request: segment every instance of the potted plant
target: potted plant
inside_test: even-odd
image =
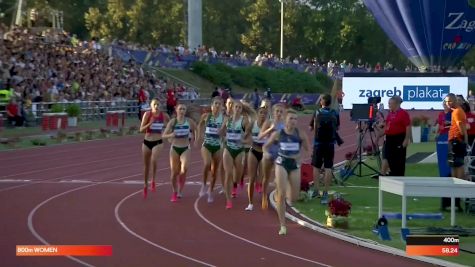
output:
[[[80,106],[77,104],[68,104],[66,108],[66,112],[68,115],[68,126],[72,127],[76,127],[77,125],[78,116],[80,115],[81,111]]]
[[[340,193],[335,193],[332,199],[328,204],[328,207],[325,213],[327,217],[327,226],[332,227],[338,228],[342,228],[346,229],[349,228],[349,222],[348,218],[351,212],[352,204],[348,201],[344,200]]]
[[[419,117],[413,117],[411,122],[412,126],[412,139],[413,143],[420,143],[421,141],[421,131],[422,119]]]

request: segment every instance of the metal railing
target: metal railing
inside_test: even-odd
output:
[[[59,105],[63,107],[63,110],[66,110],[67,106],[75,104],[79,105],[81,110],[79,120],[86,121],[105,119],[108,111],[125,110],[126,116],[138,118],[139,110],[140,108],[137,100],[128,100],[124,101],[78,101],[65,103],[53,102],[33,102],[31,108],[26,109],[23,114],[27,122],[31,125],[38,124],[41,120],[44,113],[51,113],[53,105]],[[210,99],[201,98],[201,99],[190,100],[186,99],[179,99],[178,102],[188,105],[192,104],[195,105],[209,105]],[[166,101],[161,99],[161,107],[165,112],[166,108]],[[0,112],[3,117],[3,120],[6,120],[6,113],[3,107]]]

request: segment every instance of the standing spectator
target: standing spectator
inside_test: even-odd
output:
[[[214,91],[212,92],[211,99],[215,99],[213,98],[220,96],[220,92],[218,91],[218,87],[215,87]]]
[[[382,71],[382,67],[380,63],[381,62],[377,62],[377,64],[376,64],[374,69],[376,73],[377,72],[381,72]]]
[[[321,204],[328,204],[328,192],[332,177],[332,172],[335,150],[336,132],[339,125],[339,119],[336,112],[330,108],[331,104],[331,96],[328,94],[323,94],[320,99],[320,103],[322,107],[315,112],[315,118],[313,119],[314,139],[314,147],[312,157],[312,165],[314,168],[314,180],[315,190],[318,196],[319,176],[322,165],[325,169],[324,180],[324,188],[321,200]]]
[[[300,95],[298,95],[293,99],[291,104],[292,108],[300,111],[304,109],[304,107],[302,101],[302,96]]]
[[[384,143],[383,152],[384,153],[383,158],[387,159],[390,171],[390,176],[405,176],[406,149],[410,140],[411,135],[410,118],[409,113],[400,107],[402,100],[399,96],[394,96],[389,99],[388,106],[390,111],[386,118],[385,127],[385,134],[386,138]]]
[[[452,109],[452,113],[451,124],[449,131],[448,143],[449,147],[448,161],[452,171],[452,176],[458,178],[464,178],[464,158],[467,152],[468,137],[466,125],[467,118],[465,113],[457,99],[454,94],[450,93],[445,97],[444,102]]]
[[[147,94],[144,88],[142,87],[141,87],[138,93],[138,111],[139,109],[138,116],[140,121],[142,117],[142,112],[146,112],[145,111],[147,108],[147,98],[148,100]]]
[[[257,88],[255,88],[251,98],[251,102],[253,105],[255,110],[257,110],[259,108],[260,98],[259,93]]]
[[[24,117],[21,116],[19,105],[17,103],[15,98],[11,98],[8,105],[6,106],[6,110],[7,118],[9,125],[13,125],[17,127],[18,127],[23,125]]]
[[[272,97],[271,88],[267,88],[265,95],[265,97],[271,100],[272,100]]]
[[[175,91],[170,88],[167,92],[167,112],[169,116],[173,116],[172,115],[175,109],[175,107],[177,103],[176,94],[175,96]]]

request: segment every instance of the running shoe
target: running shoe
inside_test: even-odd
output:
[[[233,205],[232,206],[232,201],[228,200],[230,201],[226,201],[226,209],[231,209]]]
[[[179,192],[178,191],[177,196],[179,199],[183,197],[183,193],[181,192]]]
[[[287,234],[287,230],[286,226],[281,226],[278,234],[281,235],[286,235]]]
[[[156,184],[154,180],[153,180],[151,184],[151,190],[152,192],[156,192]]]
[[[174,192],[172,195],[171,199],[169,200],[172,202],[177,202],[178,200],[178,196],[177,192]]]
[[[233,187],[232,189],[232,193],[231,193],[233,198],[236,198],[237,194],[237,187]]]
[[[248,204],[248,206],[244,209],[247,211],[252,211],[253,209],[253,204]]]
[[[212,192],[208,191],[207,193],[208,195],[207,202],[210,203],[214,202],[214,198]]]
[[[244,186],[244,177],[240,182],[240,190],[243,190]]]
[[[199,197],[203,197],[207,192],[207,185],[203,184],[201,187],[199,194]]]

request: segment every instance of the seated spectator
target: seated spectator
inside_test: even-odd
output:
[[[16,126],[18,127],[23,125],[24,118],[21,114],[19,106],[16,101],[16,99],[12,98],[9,103],[6,107],[7,120],[8,120],[9,125]]]
[[[302,96],[300,95],[296,95],[298,96],[294,98],[291,103],[291,107],[296,110],[303,110],[304,108],[304,106],[302,102]]]

